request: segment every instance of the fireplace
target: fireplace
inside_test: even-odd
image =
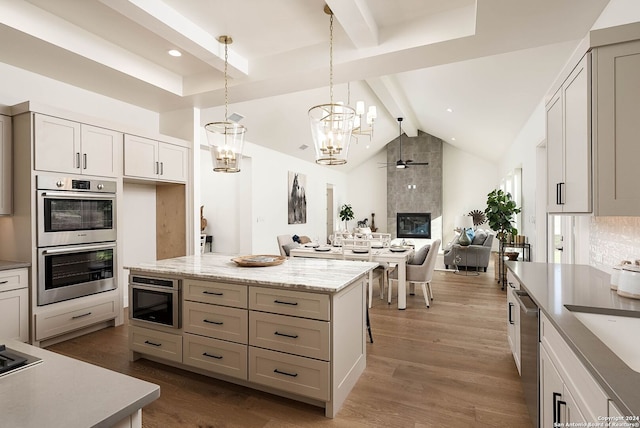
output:
[[[397,238],[404,238],[427,239],[431,238],[431,213],[397,213]]]

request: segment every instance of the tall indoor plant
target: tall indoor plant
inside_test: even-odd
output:
[[[354,219],[354,214],[351,205],[347,204],[343,204],[340,209],[339,214],[340,219],[345,222],[345,231],[348,231],[348,221]]]
[[[490,227],[495,231],[499,240],[504,243],[509,235],[514,235],[518,233],[512,222],[515,221],[514,216],[522,211],[517,207],[515,201],[512,200],[511,194],[503,191],[499,189],[495,189],[487,195],[487,206],[485,210],[485,214]]]

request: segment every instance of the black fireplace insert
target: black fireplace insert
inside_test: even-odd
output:
[[[431,238],[431,213],[397,213],[397,238],[406,238],[427,239]]]

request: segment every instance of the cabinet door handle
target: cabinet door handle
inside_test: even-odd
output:
[[[508,302],[508,320],[509,324],[515,324],[515,322],[513,320],[512,313],[512,309],[514,306],[515,305],[511,302]]]
[[[277,331],[275,331],[274,334],[275,335],[291,338],[296,339],[300,336],[297,335],[291,335],[283,333],[281,333]]]
[[[163,162],[160,162],[160,173],[158,174],[163,175]]]
[[[147,340],[146,339],[144,343],[147,344],[158,347],[161,347],[161,344],[152,342]]]
[[[219,296],[223,296],[224,293],[220,292],[214,292],[205,290],[205,291],[202,292],[203,294]]]
[[[0,285],[5,284],[9,282],[10,281],[6,280],[4,281],[0,281]]]
[[[159,162],[155,162],[155,167],[154,174],[159,174]]]
[[[296,377],[299,375],[296,373],[290,373],[278,370],[279,369],[274,369],[274,373],[276,373],[292,377]]]
[[[513,283],[514,282],[508,282],[508,284],[510,287],[515,289],[515,287]]]
[[[207,357],[217,359],[219,360],[223,358],[223,356],[210,354],[206,352],[205,351],[202,355]]]
[[[86,154],[87,153],[83,154],[83,169],[87,170],[87,156]]]
[[[296,306],[299,304],[296,302],[289,302],[277,300],[274,300],[274,303],[278,304],[282,304]]]
[[[92,314],[92,312],[88,312],[80,315],[72,316],[72,319],[77,319],[82,318],[88,316]]]
[[[74,167],[76,168],[80,168],[81,167],[80,162],[80,152],[76,152],[76,156],[75,163]]]
[[[556,404],[557,406],[557,411],[556,411],[558,419],[557,423],[560,424],[562,423],[561,412],[561,407],[562,405],[566,406],[566,401],[561,400],[557,400]]]
[[[558,400],[562,395],[562,394],[555,392],[553,392],[553,405],[552,403],[553,411],[553,424],[558,424],[559,422],[559,407]]]
[[[212,324],[217,325],[222,325],[225,323],[218,321],[213,321],[205,319],[204,318],[203,322]]]
[[[557,204],[560,205],[564,205],[565,203],[564,201],[563,188],[565,184],[564,182],[561,182],[557,184]]]

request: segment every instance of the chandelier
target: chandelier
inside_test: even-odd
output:
[[[228,119],[228,45],[233,42],[231,37],[223,35],[218,38],[219,42],[224,44],[225,54],[224,76],[225,102],[225,112],[224,121],[220,122],[213,122],[205,125],[205,129],[213,164],[213,171],[231,173],[240,172],[244,139],[246,129],[243,125],[233,122]]]
[[[333,20],[334,16],[330,8],[326,4],[323,11],[330,16],[330,47],[329,51],[330,61],[329,85],[330,91],[330,102],[312,107],[308,112],[316,154],[316,163],[326,165],[341,165],[347,162],[348,151],[355,120],[356,112],[352,107],[339,103],[333,103]]]
[[[377,109],[375,105],[369,106],[363,123],[363,116],[365,113],[365,105],[364,101],[357,101],[356,104],[355,111],[354,128],[351,135],[358,136],[367,136],[371,139],[373,136],[375,118],[377,118]],[[348,94],[347,101],[347,105],[351,104],[350,100],[351,96],[350,87],[350,83],[347,83],[347,90]],[[365,125],[370,127],[367,129],[363,128]]]

